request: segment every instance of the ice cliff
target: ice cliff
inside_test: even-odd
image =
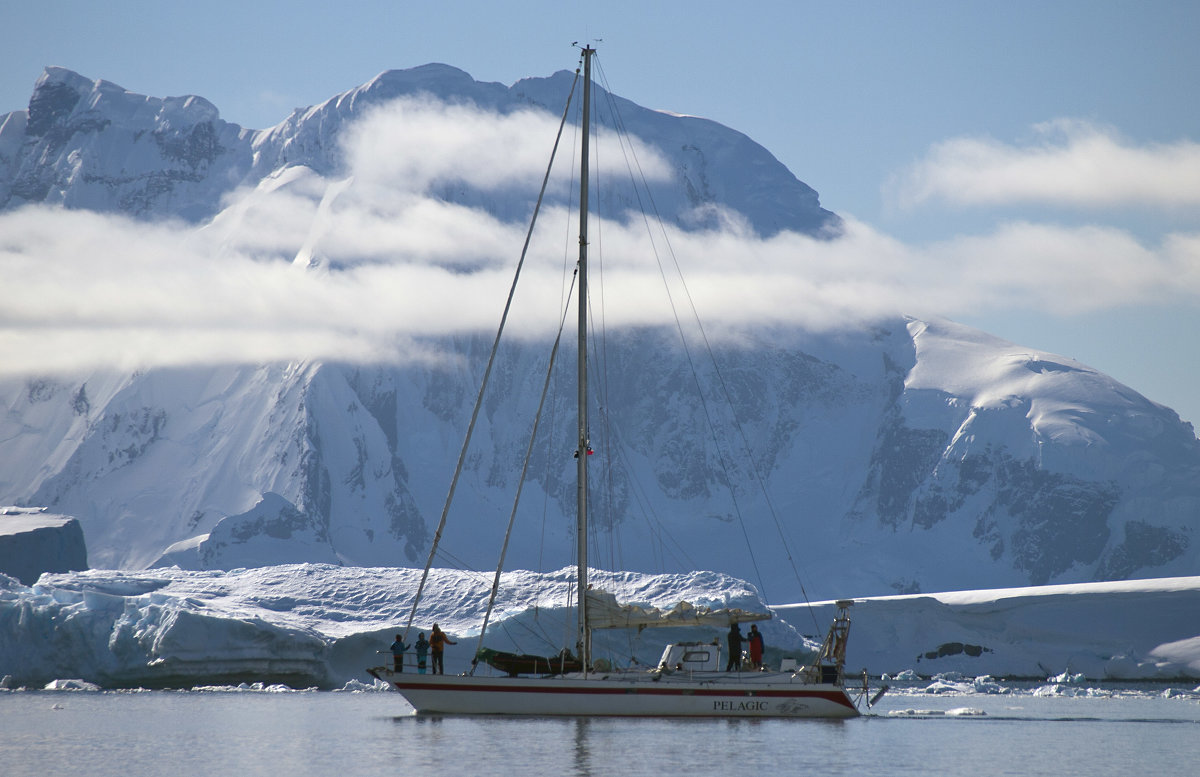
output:
[[[50,514],[41,509],[10,507],[0,507],[0,573],[12,576],[26,585],[32,585],[43,572],[64,572],[88,569],[87,553],[82,530],[77,520],[67,516]]]

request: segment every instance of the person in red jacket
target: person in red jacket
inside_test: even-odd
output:
[[[433,624],[431,635],[429,639],[430,653],[432,660],[432,674],[444,674],[444,666],[443,662],[445,645],[453,645],[458,644],[450,640],[440,629],[437,623]]]
[[[756,625],[752,625],[748,637],[750,658],[752,665],[755,670],[762,670],[762,664],[764,645],[764,641],[761,632],[759,632]]]

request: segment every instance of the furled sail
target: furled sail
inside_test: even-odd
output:
[[[588,625],[594,629],[665,627],[678,626],[701,626],[726,627],[733,623],[767,620],[773,617],[771,613],[758,613],[735,608],[714,609],[707,607],[697,607],[683,600],[670,610],[619,603],[613,593],[591,588],[587,591]]]

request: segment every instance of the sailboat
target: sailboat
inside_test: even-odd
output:
[[[501,676],[477,676],[472,672],[456,676],[394,672],[386,666],[367,670],[396,689],[418,713],[556,716],[728,717],[792,717],[847,718],[861,714],[846,685],[845,656],[849,627],[849,600],[838,600],[836,616],[820,652],[809,665],[800,666],[785,661],[776,671],[720,671],[720,645],[715,641],[666,644],[659,664],[652,668],[618,668],[592,656],[592,632],[597,629],[670,627],[727,628],[740,623],[769,619],[772,614],[730,609],[699,608],[683,603],[668,611],[620,604],[612,594],[592,588],[588,581],[588,461],[589,457],[587,348],[587,249],[589,137],[593,47],[582,47],[583,90],[581,148],[578,284],[578,375],[577,516],[577,617],[575,653],[565,650],[557,656],[541,657],[482,649],[476,657],[501,670]]]

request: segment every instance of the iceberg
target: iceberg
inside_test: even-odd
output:
[[[171,567],[140,571],[100,570],[44,574],[32,586],[0,574],[0,688],[42,688],[60,679],[108,688],[239,686],[337,689],[375,687],[364,669],[379,664],[396,631],[404,627],[421,572],[415,569],[347,567],[308,563],[223,571],[196,571]],[[1055,674],[1071,678],[1169,680],[1200,677],[1200,626],[1178,615],[1200,607],[1200,577],[855,599],[848,667],[909,682],[936,678],[931,688],[947,692],[1002,693],[992,677],[1033,679],[1065,693]],[[768,607],[752,584],[714,572],[659,574],[594,572],[596,585],[645,611],[671,611],[681,600],[700,610],[772,611],[775,617],[762,623],[770,661],[806,658],[818,645],[792,625],[828,621],[830,602]],[[561,639],[570,618],[572,567],[552,572],[506,571],[486,644],[490,648],[519,652],[543,647],[535,635]],[[413,630],[426,630],[435,621],[460,644],[447,652],[447,673],[468,670],[491,581],[471,572],[433,569]],[[638,635],[617,631],[624,658],[653,667],[665,641],[697,638],[696,627],[671,626],[641,644]],[[936,650],[944,644],[979,645],[987,650]],[[700,638],[721,638],[723,628],[712,627]]]
[[[330,689],[353,683],[372,684],[366,669],[382,662],[382,653],[406,621],[421,572],[406,568],[365,568],[306,563],[224,571],[195,571],[173,567],[139,571],[100,570],[44,575],[31,587],[0,574],[0,677],[9,676],[8,687],[42,687],[61,678],[76,678],[104,687],[185,688],[263,683]],[[510,634],[564,634],[573,568],[550,573],[510,572],[488,638],[489,646],[510,651],[523,648]],[[648,575],[596,573],[596,579],[626,600],[648,608],[666,609],[683,599],[701,608],[763,610],[767,608],[750,585],[720,574]],[[489,583],[475,573],[434,569],[427,585],[429,605],[421,610],[414,632],[437,622],[457,640],[477,639]],[[768,643],[778,648],[815,649],[785,623],[766,625]],[[447,652],[447,672],[465,672],[475,651],[465,643]],[[662,647],[656,638],[635,659],[653,665]]]
[[[73,517],[48,513],[44,508],[0,507],[0,574],[7,574],[27,585],[32,584],[44,572],[62,572],[88,569],[87,553],[83,532],[78,520]]]

